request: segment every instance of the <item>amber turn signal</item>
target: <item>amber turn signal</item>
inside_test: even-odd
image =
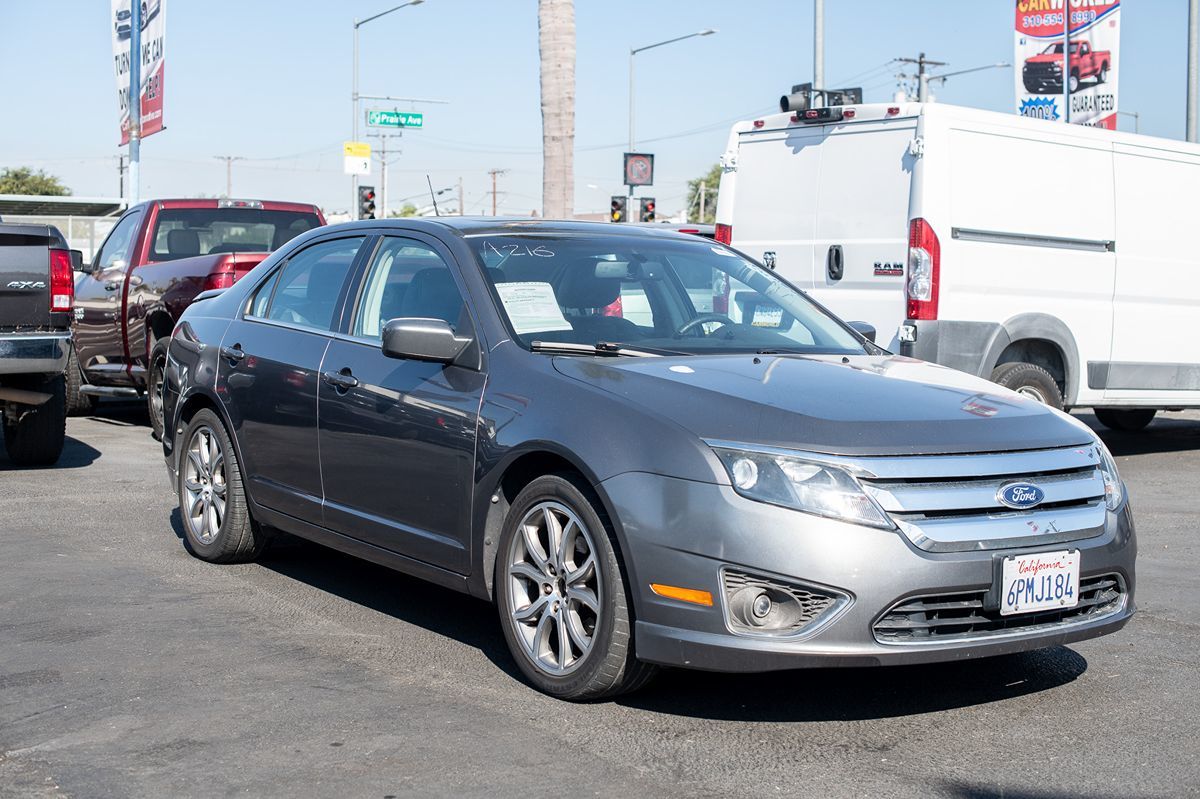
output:
[[[685,602],[711,607],[713,603],[712,593],[706,591],[659,584],[650,584],[651,590],[657,595]]]

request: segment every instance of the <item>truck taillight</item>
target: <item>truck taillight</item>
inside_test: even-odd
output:
[[[717,223],[715,226],[715,240],[720,243],[728,245],[731,244],[732,238],[732,226],[727,224]]]
[[[940,245],[937,237],[929,223],[920,217],[910,222],[907,285],[907,318],[917,320],[936,320],[938,309],[940,261]]]
[[[74,301],[74,275],[69,251],[60,249],[50,249],[49,254],[50,278],[50,311],[55,312],[68,312],[72,310]]]
[[[236,280],[234,272],[218,272],[211,273],[206,277],[203,289],[205,291],[219,289],[226,289],[232,286]]]

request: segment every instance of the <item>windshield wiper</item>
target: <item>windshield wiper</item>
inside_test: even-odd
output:
[[[563,342],[533,341],[530,345],[531,350],[537,352],[550,352],[558,354],[591,355],[595,356],[618,357],[622,356],[633,357],[660,357],[665,354],[683,354],[666,351],[657,351],[646,349],[630,348],[620,344],[600,341],[594,345]]]

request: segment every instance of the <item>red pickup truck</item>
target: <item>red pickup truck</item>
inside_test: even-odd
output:
[[[1040,53],[1026,60],[1023,65],[1022,76],[1025,89],[1031,93],[1062,93],[1063,47],[1062,41],[1051,44]],[[1071,93],[1077,92],[1081,79],[1094,78],[1097,85],[1106,82],[1111,62],[1110,50],[1093,50],[1088,40],[1071,40],[1070,47],[1070,64],[1069,87]]]
[[[228,287],[291,238],[326,223],[317,206],[299,203],[204,199],[165,199],[145,202],[126,210],[92,260],[76,278],[74,346],[68,372],[67,407],[76,411],[88,408],[98,396],[146,396],[155,436],[162,434],[160,385],[167,344],[179,316],[201,291]]]

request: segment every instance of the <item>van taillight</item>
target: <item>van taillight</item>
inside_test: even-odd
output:
[[[216,273],[211,273],[206,277],[203,289],[205,291],[219,289],[226,289],[232,286],[235,281],[235,274],[232,272],[218,272]]]
[[[717,223],[715,226],[715,240],[720,243],[728,245],[731,244],[732,238],[732,226],[727,224]]]
[[[940,259],[940,245],[938,239],[929,223],[920,217],[910,222],[907,285],[907,318],[917,320],[936,320],[938,309]]]
[[[69,250],[51,249],[49,253],[50,277],[50,311],[55,312],[68,312],[72,310],[74,301],[74,277]]]

